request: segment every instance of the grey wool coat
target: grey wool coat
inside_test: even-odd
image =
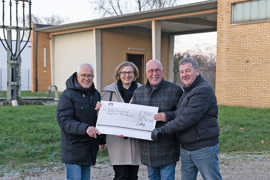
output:
[[[108,150],[110,161],[112,165],[139,165],[141,161],[140,160],[140,150],[138,142],[138,140],[131,138],[126,138],[110,135],[106,135],[106,142]],[[124,101],[117,86],[117,82],[115,82],[105,87],[104,90],[102,97],[102,100],[106,100],[106,101],[110,100],[111,92],[112,94],[111,100],[117,102],[124,102]],[[138,87],[141,86],[138,82]]]
[[[132,103],[137,104],[145,105],[159,107],[159,112],[164,112],[166,115],[167,122],[158,122],[156,124],[156,128],[164,126],[168,121],[175,119],[175,111],[177,107],[178,102],[183,92],[181,88],[177,85],[166,80],[162,80],[157,86],[156,88],[152,88],[148,82],[143,86],[136,89],[133,96]],[[171,134],[162,137],[156,141],[152,141],[140,140],[141,158],[142,163],[148,166],[153,167],[160,167],[171,164],[179,160],[180,146],[175,134]]]

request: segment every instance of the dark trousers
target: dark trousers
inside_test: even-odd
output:
[[[136,180],[138,179],[138,175],[136,174],[138,174],[139,166],[135,165],[113,165],[114,173],[115,171],[115,176],[113,180]]]

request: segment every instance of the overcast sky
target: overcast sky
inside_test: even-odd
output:
[[[56,15],[60,16],[64,18],[68,18],[68,22],[87,20],[97,18],[100,16],[97,13],[93,12],[90,2],[92,0],[32,0],[32,12],[34,15],[42,17],[47,16]],[[198,2],[204,0],[180,0],[183,4],[188,3]]]
[[[42,17],[47,17],[53,15],[57,15],[66,19],[66,23],[86,20],[93,19],[100,17],[97,13],[92,10],[89,0],[32,0],[32,13],[37,16]],[[183,36],[176,37],[176,41],[175,48],[176,52],[181,51],[181,52],[185,51],[189,49],[202,49],[205,51],[209,51],[215,53],[216,39],[216,33],[205,33],[201,34]],[[182,0],[183,3],[191,3],[198,2],[204,0]]]

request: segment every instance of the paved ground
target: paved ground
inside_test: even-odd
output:
[[[235,154],[225,155],[224,154],[220,155],[220,166],[222,175],[224,180],[270,180],[270,154],[268,153],[255,155],[236,153]],[[12,174],[7,174],[0,178],[2,180],[65,180],[65,172],[63,166],[57,167],[52,167],[46,170],[35,170],[32,172],[26,172],[23,174],[14,173]],[[92,168],[91,172],[92,174],[92,180],[113,180],[113,173],[112,169],[107,160],[103,160],[98,162],[96,166]],[[145,166],[140,166],[139,175],[139,180],[147,180],[147,174]],[[180,180],[180,166],[178,162],[176,173],[176,180]],[[200,176],[197,180],[203,180]]]

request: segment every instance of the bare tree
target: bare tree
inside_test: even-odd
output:
[[[182,53],[180,52],[174,55],[174,78],[175,76],[174,82],[178,83],[182,85],[179,78],[179,73],[178,64],[179,60],[183,58],[184,57],[191,57],[197,60],[200,70],[200,74],[209,82],[213,89],[214,88],[215,90],[216,71],[216,56],[212,54],[206,54],[202,52],[204,51],[196,51],[192,52],[188,51],[186,51]]]
[[[31,20],[33,24],[43,24],[42,19],[37,16],[36,17],[33,13],[31,16]],[[27,17],[27,19],[28,19],[28,18]],[[28,23],[28,22],[27,21],[27,23]]]
[[[49,17],[44,17],[43,19],[45,23],[53,25],[57,25],[62,24],[65,22],[65,19],[61,17],[56,15],[53,15]]]
[[[56,25],[63,24],[65,21],[65,19],[61,17],[56,15],[52,15],[47,17],[39,17],[33,14],[32,15],[32,23],[37,24],[41,24]]]
[[[89,1],[93,8],[95,10],[102,14],[102,16],[117,16],[125,14],[131,12],[140,12],[153,9],[157,9],[174,6],[179,0],[89,0]]]

